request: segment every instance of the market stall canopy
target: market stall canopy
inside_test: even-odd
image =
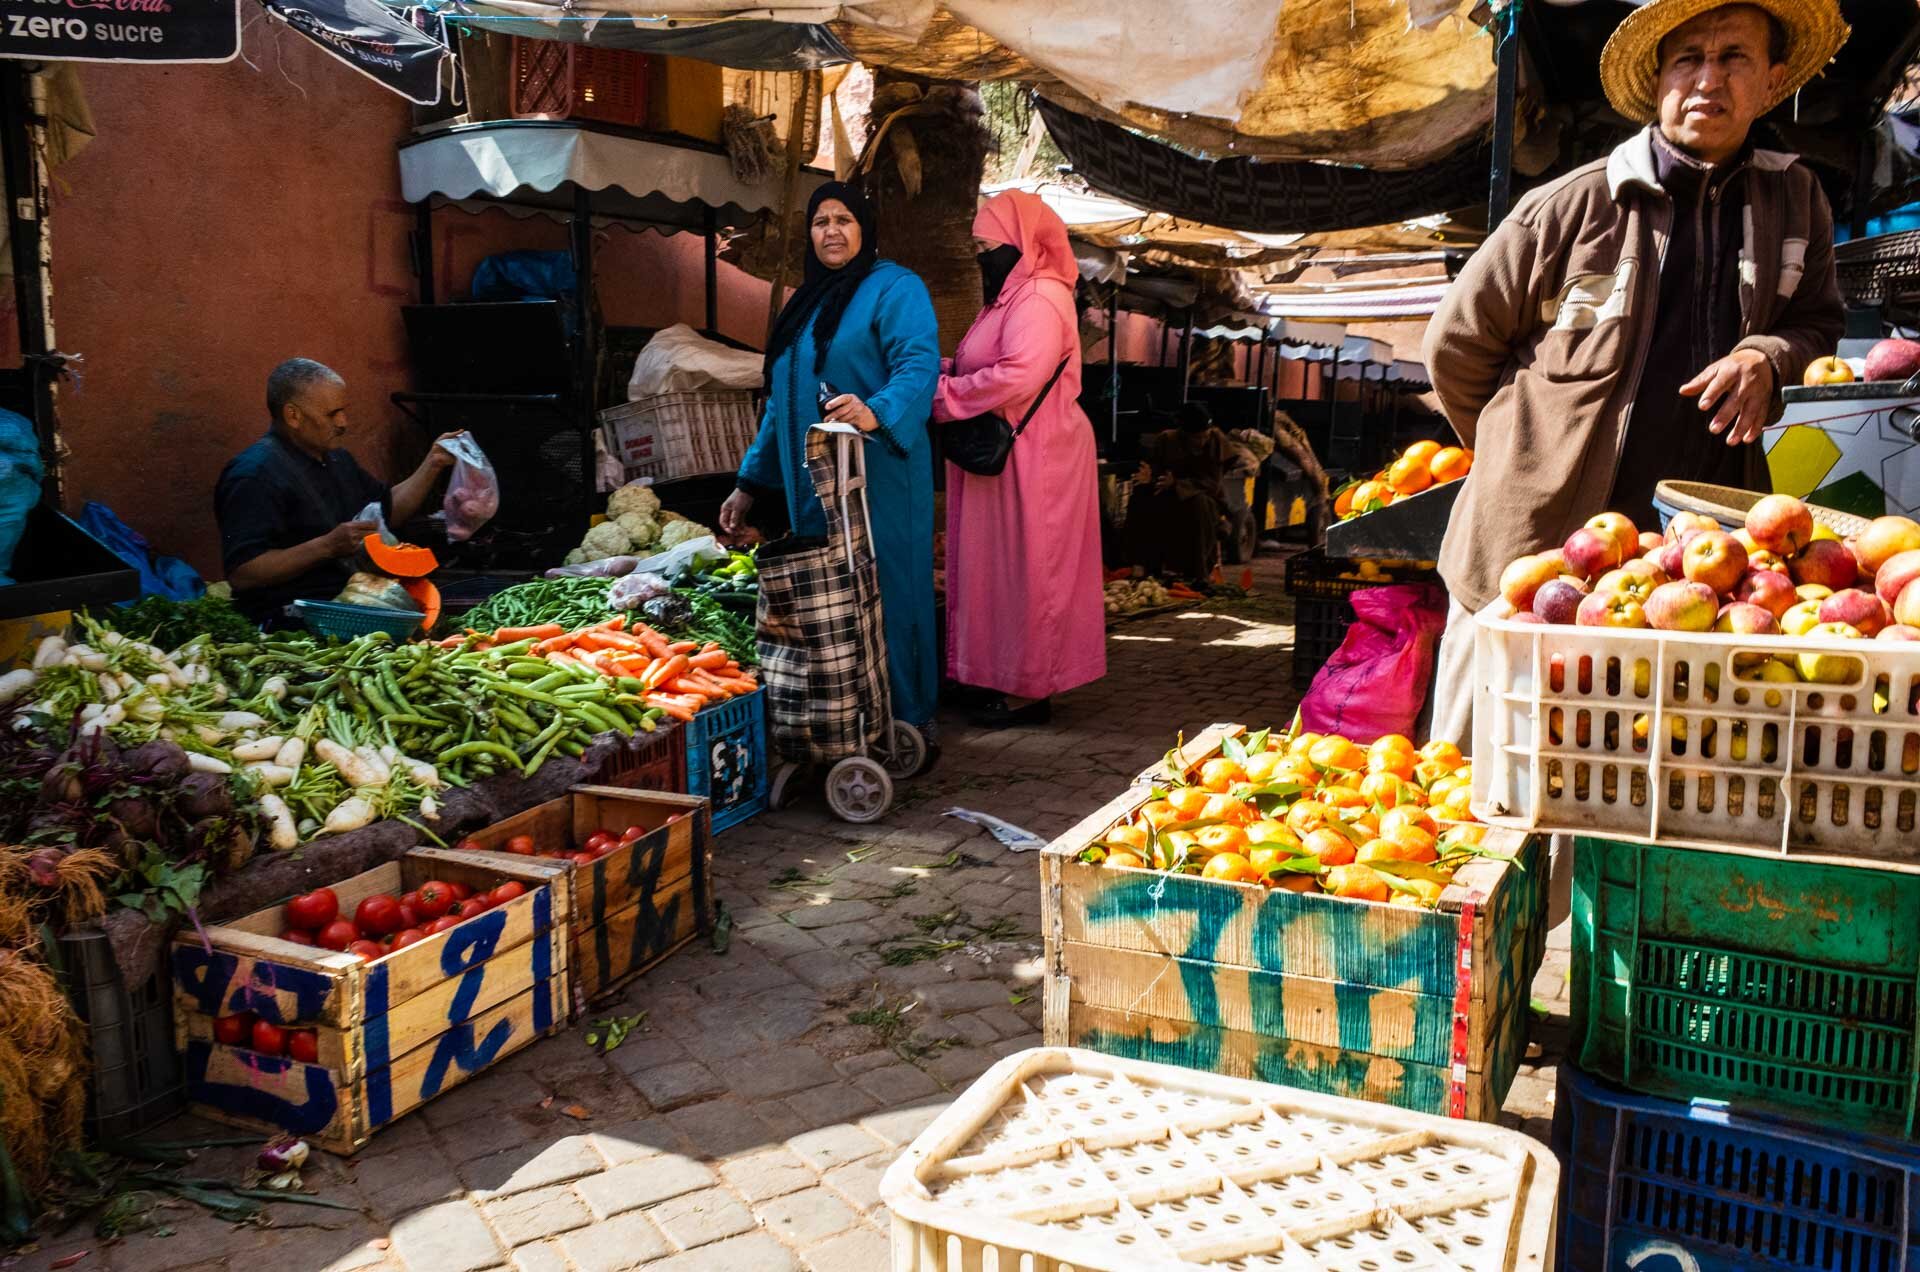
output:
[[[1376,282],[1360,288],[1335,283],[1262,289],[1262,306],[1270,315],[1329,322],[1358,323],[1428,317],[1435,311],[1449,284],[1446,280],[1413,279]]]
[[[481,198],[529,208],[571,214],[573,186],[594,192],[594,214],[646,223],[670,232],[703,230],[705,209],[712,209],[721,226],[742,226],[757,220],[780,200],[779,182],[751,185],[737,179],[727,156],[720,149],[665,143],[579,123],[520,120],[461,125],[401,142],[399,154],[403,196],[411,203],[438,197],[455,202]],[[804,201],[825,175],[803,172],[799,198]]]

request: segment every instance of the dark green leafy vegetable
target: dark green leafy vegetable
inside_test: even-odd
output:
[[[694,606],[685,595],[672,593],[647,600],[640,607],[641,615],[647,623],[664,632],[680,637],[695,620]]]
[[[259,637],[258,628],[235,608],[230,600],[211,594],[191,601],[178,601],[156,596],[146,596],[126,606],[114,606],[90,615],[99,622],[130,637],[146,641],[163,650],[174,650],[199,634],[207,634],[218,644],[250,640]]]

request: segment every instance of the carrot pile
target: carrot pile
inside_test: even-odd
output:
[[[472,631],[437,642],[442,646],[491,649],[524,644],[526,654],[559,667],[581,667],[611,678],[638,681],[645,703],[684,723],[705,707],[756,691],[758,681],[718,644],[672,640],[646,624],[622,615],[569,632],[557,623],[496,629],[492,634]]]

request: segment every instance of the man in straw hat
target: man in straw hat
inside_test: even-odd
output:
[[[1834,0],[1652,0],[1623,20],[1601,54],[1601,83],[1616,112],[1647,127],[1601,160],[1528,194],[1462,270],[1429,326],[1424,352],[1437,396],[1476,461],[1454,508],[1438,564],[1453,599],[1436,673],[1432,736],[1472,747],[1474,612],[1497,601],[1502,570],[1519,556],[1557,547],[1596,513],[1621,511],[1643,529],[1659,527],[1651,504],[1656,482],[1668,478],[1756,486],[1765,479],[1760,433],[1778,414],[1781,387],[1798,383],[1809,360],[1832,352],[1845,318],[1833,270],[1831,212],[1813,174],[1791,155],[1754,148],[1752,125],[1824,68],[1849,34]],[[1567,870],[1555,868],[1554,911],[1563,915]]]

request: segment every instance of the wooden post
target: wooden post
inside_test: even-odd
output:
[[[717,333],[717,213],[712,207],[703,205],[702,213],[704,248],[704,270],[705,328],[710,333]]]
[[[791,252],[787,240],[796,196],[799,171],[802,161],[807,105],[805,88],[806,74],[796,73],[800,82],[790,109],[786,142],[786,162],[774,240],[777,251],[773,282],[770,292],[766,332],[769,343],[775,322],[783,303]]]
[[[415,204],[415,225],[410,246],[417,283],[420,304],[429,305],[436,303],[436,285],[433,254],[433,224],[430,197]]]
[[[1109,333],[1109,387],[1110,441],[1116,443],[1118,438],[1120,376],[1119,371],[1118,346],[1119,297],[1123,281],[1118,281],[1113,284],[1108,303]]]
[[[1511,0],[1495,15],[1497,84],[1494,119],[1488,212],[1489,233],[1498,227],[1511,207],[1512,166],[1518,76],[1521,48],[1518,32],[1520,0]]]
[[[1181,389],[1181,403],[1186,402],[1190,380],[1194,326],[1194,308],[1189,306],[1186,313],[1185,324],[1179,354]]]

